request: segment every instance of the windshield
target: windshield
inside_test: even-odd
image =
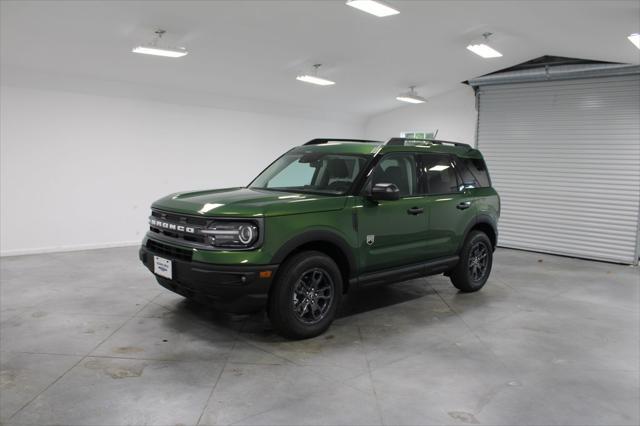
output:
[[[264,189],[299,192],[319,193],[333,195],[342,195],[346,193],[365,165],[368,157],[364,155],[331,154],[319,153],[291,153],[283,156],[274,162],[253,181],[249,187],[256,189]]]

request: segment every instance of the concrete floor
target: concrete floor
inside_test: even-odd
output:
[[[325,335],[308,341],[288,342],[273,334],[262,316],[237,317],[215,314],[159,287],[149,272],[138,263],[135,247],[80,252],[1,258],[0,377],[0,418],[3,424],[62,424],[66,425],[175,424],[377,424],[606,425],[639,424],[639,369],[640,331],[639,274],[637,268],[509,250],[497,250],[493,274],[482,293],[458,294],[445,277],[438,276],[362,291],[345,302],[340,317]]]

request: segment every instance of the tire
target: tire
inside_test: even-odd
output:
[[[450,278],[454,286],[462,292],[475,292],[481,289],[485,284],[491,272],[493,250],[491,242],[487,235],[480,231],[472,231],[468,236],[464,244],[460,254],[460,260],[450,274]]]
[[[318,336],[327,330],[334,318],[341,299],[343,286],[342,275],[337,265],[331,258],[320,252],[314,251],[304,251],[293,256],[285,261],[278,272],[272,288],[268,303],[268,314],[275,331],[284,337],[292,339],[303,339]]]

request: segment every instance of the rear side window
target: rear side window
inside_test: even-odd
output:
[[[445,194],[456,193],[460,191],[456,172],[450,157],[446,155],[437,155],[425,154],[420,156],[420,167],[419,182],[422,193],[435,194]]]
[[[463,164],[468,171],[473,177],[476,182],[478,187],[487,187],[491,186],[489,177],[485,162],[481,159],[466,158],[462,158],[461,160]],[[467,179],[463,177],[463,179],[466,183]]]
[[[471,172],[461,160],[456,159],[455,162],[456,170],[458,171],[459,175],[462,180],[462,184],[463,188],[479,188],[480,186],[479,182]]]

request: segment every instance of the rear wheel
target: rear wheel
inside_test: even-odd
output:
[[[460,260],[458,264],[451,273],[450,278],[454,286],[463,292],[474,292],[480,290],[485,284],[491,272],[493,251],[491,242],[487,235],[480,231],[472,231],[465,242],[460,254]]]
[[[296,254],[286,261],[279,270],[269,300],[268,311],[270,319],[276,331],[285,337],[295,339],[300,339],[314,337],[324,332],[330,325],[333,320],[342,295],[342,277],[339,269],[332,259],[320,252],[314,251],[307,251]]]

